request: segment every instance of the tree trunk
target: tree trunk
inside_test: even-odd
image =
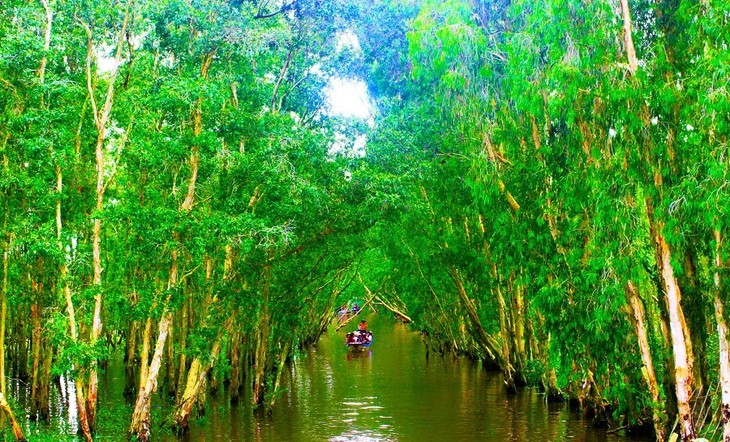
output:
[[[31,378],[30,411],[29,419],[33,421],[37,419],[40,407],[38,394],[40,389],[39,382],[40,382],[41,348],[42,337],[41,314],[41,306],[34,302],[31,306],[31,315],[32,329],[31,336],[32,358]],[[39,296],[37,283],[34,280],[32,283],[35,296]]]
[[[142,346],[140,358],[140,366],[139,387],[140,389],[146,384],[148,375],[149,365],[149,354],[150,350],[151,338],[152,318],[148,317],[146,321],[143,336],[142,342]]]
[[[254,405],[262,404],[265,387],[265,376],[268,352],[269,328],[269,292],[271,280],[271,265],[267,264],[264,270],[263,305],[258,327],[256,331],[256,341],[255,362],[253,392],[252,400]]]
[[[5,398],[4,394],[0,393],[0,410],[4,411],[5,415],[9,418],[14,436],[16,441],[27,441],[23,434],[22,430],[19,425],[8,403]]]
[[[186,377],[188,370],[186,347],[188,331],[188,304],[187,302],[182,305],[182,311],[180,316],[179,341],[179,371],[174,396],[177,402],[179,402],[186,383]],[[170,379],[174,379],[173,375]]]
[[[513,376],[513,370],[511,362],[512,358],[510,353],[512,340],[509,330],[510,328],[508,322],[506,304],[498,282],[495,282],[495,288],[493,292],[495,293],[498,301],[499,309],[499,313],[500,331],[502,343],[502,357],[506,363],[506,367],[502,367],[504,375],[504,380],[508,391],[512,392],[516,392],[516,387]]]
[[[145,442],[149,440],[150,436],[150,413],[151,397],[152,393],[156,391],[157,385],[157,378],[162,362],[162,358],[169,327],[172,317],[171,312],[165,310],[159,324],[158,335],[155,350],[152,360],[148,369],[145,381],[140,387],[135,406],[129,431],[130,435],[136,437],[138,441]]]
[[[671,263],[671,252],[661,232],[662,225],[657,224],[654,230],[655,234],[654,239],[658,252],[658,264],[662,279],[666,302],[669,315],[670,329],[674,359],[674,375],[676,382],[676,395],[680,426],[680,434],[683,441],[689,441],[696,437],[691,410],[690,400],[693,392],[692,367],[692,360],[688,346],[687,328],[681,303],[681,295]]]
[[[630,11],[628,3],[628,0],[620,0],[623,23],[623,31],[625,51],[626,51],[628,64],[629,69],[632,75],[635,74],[638,68],[638,62],[633,41],[631,27],[632,28]]]
[[[86,26],[87,38],[87,49],[86,72],[88,93],[92,106],[97,133],[95,149],[96,182],[95,193],[96,200],[92,234],[92,251],[93,285],[95,289],[93,317],[89,344],[93,347],[98,340],[102,330],[101,314],[102,306],[102,297],[101,233],[101,215],[103,211],[103,202],[105,190],[109,182],[105,182],[105,163],[104,148],[106,133],[106,126],[110,118],[115,89],[115,81],[122,58],[122,49],[126,34],[126,30],[130,15],[128,4],[121,28],[118,35],[115,56],[115,63],[109,74],[107,91],[103,108],[97,109],[94,93],[91,69],[91,61],[95,54],[90,27]],[[89,423],[92,430],[95,426],[98,391],[98,361],[92,360],[89,369],[89,386],[87,400],[87,410]]]
[[[480,322],[478,315],[473,303],[469,298],[457,269],[452,268],[450,274],[458,292],[462,305],[466,308],[472,327],[477,335],[479,345],[487,354],[490,359],[497,362],[500,367],[504,367],[510,362],[502,360],[501,352],[493,338],[487,334]]]
[[[518,381],[524,384],[524,380],[521,373],[525,365],[525,341],[524,300],[523,293],[525,288],[520,285],[516,285],[514,289],[513,305],[511,310],[512,316],[512,335],[514,339],[513,348],[514,350],[512,355],[514,368],[519,376]]]
[[[727,322],[724,315],[724,303],[722,293],[724,289],[719,271],[723,265],[721,253],[721,234],[719,230],[715,229],[713,233],[715,240],[715,255],[714,262],[715,266],[714,279],[714,300],[715,312],[719,341],[719,354],[721,398],[721,418],[723,426],[723,442],[730,442],[730,345]]]
[[[6,356],[5,358],[6,350],[5,337],[7,314],[7,297],[8,281],[9,259],[9,250],[12,237],[4,242],[3,253],[3,274],[2,283],[0,287],[0,391],[3,395],[7,393],[6,388],[5,366]]]
[[[291,343],[286,343],[282,349],[280,355],[274,384],[271,399],[268,405],[269,409],[274,408],[276,398],[276,394],[280,386],[281,379],[286,361],[289,355],[289,352],[291,347]]]
[[[231,360],[230,398],[232,403],[238,403],[241,389],[241,360],[240,356],[241,350],[241,338],[238,332],[234,332],[231,337],[232,342],[231,353]]]
[[[186,386],[184,391],[174,413],[173,426],[177,433],[186,433],[189,429],[189,418],[195,404],[199,397],[203,392],[206,382],[206,378],[217,361],[220,350],[224,332],[230,327],[231,321],[229,320],[219,333],[213,345],[209,359],[205,364],[201,363],[200,357],[196,357],[192,362],[188,373]]]
[[[71,339],[74,344],[78,342],[78,334],[73,301],[72,294],[68,279],[68,269],[66,261],[66,252],[64,249],[62,238],[63,225],[62,220],[62,209],[60,196],[63,190],[63,176],[60,166],[56,165],[56,171],[57,185],[56,189],[59,196],[56,205],[56,214],[57,244],[62,258],[59,266],[60,280],[63,287],[63,291],[68,318],[69,331]],[[91,441],[91,430],[89,425],[84,392],[83,382],[81,379],[81,373],[76,373],[74,381],[76,395],[77,409],[77,416],[79,428],[79,433],[83,435],[86,441]]]
[[[631,309],[631,321],[634,327],[637,337],[642,360],[644,366],[642,372],[647,383],[653,404],[652,405],[653,421],[657,442],[662,442],[666,440],[666,423],[664,417],[664,409],[655,372],[644,317],[645,319],[644,307],[633,282],[629,280],[626,288],[626,292]]]
[[[125,355],[124,359],[125,371],[125,380],[124,397],[131,397],[136,390],[135,375],[135,369],[137,361],[136,355],[137,337],[138,333],[139,321],[133,320],[131,323],[127,332],[127,337],[125,345]]]
[[[44,339],[43,344],[43,360],[41,368],[39,385],[38,400],[39,409],[38,410],[40,419],[46,423],[50,423],[50,396],[51,374],[51,370],[53,359],[54,349],[48,339]]]

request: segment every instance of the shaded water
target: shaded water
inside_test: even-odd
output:
[[[271,416],[252,410],[248,396],[243,398],[240,405],[231,407],[223,393],[209,398],[209,407],[205,418],[192,422],[189,440],[196,441],[463,441],[489,440],[502,441],[629,441],[626,437],[607,435],[604,429],[594,429],[590,421],[568,411],[567,406],[546,404],[542,395],[528,389],[515,395],[507,395],[500,375],[482,370],[478,364],[464,359],[434,356],[428,357],[418,334],[384,316],[373,315],[367,318],[376,339],[370,351],[354,354],[348,352],[344,345],[345,329],[335,333],[334,326],[306,356],[295,361],[288,369],[282,384],[285,390],[277,399]],[[122,364],[115,364],[107,371],[100,395],[99,440],[124,440],[132,406],[123,399],[124,373]],[[75,431],[74,418],[60,404],[53,409],[58,433]],[[168,410],[158,394],[153,400],[153,422],[159,423]],[[179,440],[162,429],[153,432],[153,440],[170,441]],[[31,426],[30,434],[39,434],[41,426]]]

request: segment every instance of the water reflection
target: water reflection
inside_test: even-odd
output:
[[[540,441],[582,440],[619,442],[628,440],[615,435],[606,435],[605,430],[592,428],[591,424],[561,406],[545,404],[544,397],[535,391],[526,390],[514,395],[506,394],[501,376],[483,370],[479,363],[448,356],[427,358],[418,334],[386,317],[373,316],[366,318],[378,341],[365,352],[349,352],[344,343],[344,331],[337,332],[332,329],[313,349],[290,365],[282,379],[283,390],[271,415],[252,409],[247,391],[237,406],[231,406],[223,390],[216,396],[212,394],[205,419],[191,422],[190,441],[303,441],[471,441],[475,440]],[[118,360],[105,371],[100,393],[100,410],[104,415],[100,421],[99,440],[124,440],[132,406],[123,399],[124,369]],[[55,386],[53,417],[60,433],[74,434],[77,428],[74,383],[65,375]],[[153,418],[159,421],[165,416],[170,405],[165,396],[157,394],[153,401]],[[155,441],[179,442],[156,425]],[[22,395],[16,395],[22,404],[28,389],[16,382],[12,387]]]

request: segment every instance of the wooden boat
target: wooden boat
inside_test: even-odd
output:
[[[354,351],[364,351],[372,345],[373,341],[373,336],[372,332],[368,331],[363,331],[357,330],[347,334],[345,343],[349,350]]]

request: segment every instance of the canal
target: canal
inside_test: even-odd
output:
[[[367,320],[376,340],[369,351],[353,354],[344,346],[344,329],[336,332],[333,326],[316,346],[289,366],[282,382],[284,389],[276,399],[276,405],[270,415],[254,410],[245,396],[238,406],[230,406],[223,392],[208,399],[209,406],[205,417],[191,422],[191,432],[185,439],[193,441],[463,441],[613,441],[648,440],[608,434],[564,405],[547,403],[538,391],[527,389],[511,395],[506,392],[500,374],[483,370],[478,363],[462,358],[427,355],[418,333],[384,315],[368,315]],[[100,392],[101,410],[97,440],[124,441],[132,405],[123,399],[124,373],[121,363],[110,365]],[[74,417],[63,402],[68,392],[57,391],[53,432],[67,434],[70,440],[75,429]],[[170,441],[180,440],[159,425],[168,409],[158,394],[153,401],[153,440]],[[28,434],[48,440],[48,427],[31,423]]]

